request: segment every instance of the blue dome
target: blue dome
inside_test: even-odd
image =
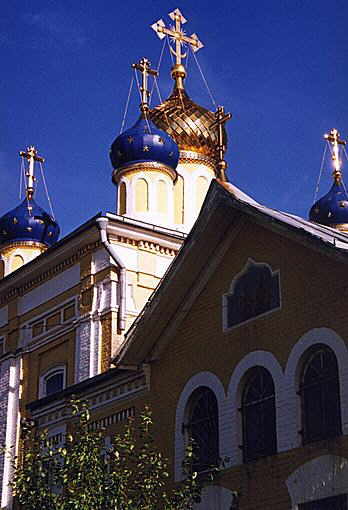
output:
[[[58,225],[49,214],[39,207],[33,199],[28,200],[27,197],[21,204],[1,217],[0,220],[0,244],[15,242],[38,242],[50,246],[56,242],[59,236],[60,230]]]
[[[169,135],[156,127],[148,118],[148,120],[141,116],[134,126],[127,130],[116,138],[111,147],[110,154],[111,161],[114,169],[117,169],[137,163],[152,162],[158,162],[171,168],[175,171],[179,158],[179,150],[177,145]]]
[[[348,196],[344,185],[341,180],[335,181],[329,192],[321,198],[311,207],[309,215],[310,220],[320,224],[334,227],[339,225],[348,224]]]

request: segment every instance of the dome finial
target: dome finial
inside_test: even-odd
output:
[[[188,21],[186,20],[178,8],[168,14],[169,16],[176,24],[170,28],[166,28],[164,21],[161,19],[152,25],[151,26],[161,40],[166,36],[169,36],[171,40],[175,42],[175,50],[171,46],[170,49],[171,53],[176,57],[176,62],[172,69],[171,74],[174,80],[175,80],[176,88],[180,89],[184,89],[183,81],[186,76],[186,71],[184,66],[182,63],[182,59],[186,58],[187,52],[182,54],[181,49],[184,44],[189,44],[194,52],[195,52],[202,48],[203,44],[195,33],[190,36],[186,35],[181,26]]]
[[[339,157],[339,145],[346,145],[346,141],[340,139],[340,134],[337,129],[332,129],[329,133],[324,135],[324,139],[328,141],[331,145],[331,153],[333,164],[334,169],[333,171],[333,175],[335,183],[340,184],[342,179],[341,164]]]
[[[227,163],[224,157],[226,150],[224,131],[223,128],[225,123],[232,117],[232,113],[225,113],[223,106],[218,106],[215,115],[216,120],[211,124],[210,128],[218,127],[218,144],[217,148],[218,156],[218,164],[217,162],[218,170],[218,178],[223,181],[227,181],[226,172],[227,167]]]
[[[27,179],[26,188],[26,196],[28,200],[32,200],[34,193],[34,183],[36,179],[34,173],[34,166],[36,161],[43,163],[44,162],[44,158],[38,155],[38,152],[34,146],[32,146],[27,148],[27,151],[20,151],[20,156],[24,159],[28,159],[29,163],[28,167],[25,173]]]
[[[140,111],[144,114],[149,111],[149,106],[148,102],[150,95],[148,88],[148,75],[151,75],[155,77],[158,76],[158,71],[151,69],[151,62],[147,58],[143,57],[138,63],[132,64],[132,68],[140,71],[142,76],[142,81],[140,89],[141,96],[141,100]]]

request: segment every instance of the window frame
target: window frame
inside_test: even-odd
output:
[[[189,442],[190,439],[194,439],[192,432],[192,427],[191,420],[196,407],[202,398],[200,394],[204,392],[210,395],[214,398],[214,406],[216,406],[216,411],[215,415],[208,413],[204,421],[209,421],[209,423],[213,423],[213,427],[215,428],[214,446],[216,449],[211,459],[203,459],[207,462],[200,462],[203,460],[197,455],[196,463],[194,460],[192,466],[193,470],[199,473],[203,473],[211,470],[218,466],[220,458],[220,441],[219,418],[219,404],[218,399],[214,391],[208,386],[201,385],[194,389],[189,398],[186,405],[186,418],[183,424],[183,433],[186,433],[186,442]]]
[[[339,370],[337,357],[335,352],[327,345],[318,343],[309,348],[304,354],[299,380],[299,385],[298,394],[300,398],[301,418],[302,429],[299,431],[302,437],[302,443],[305,445],[317,441],[332,439],[342,435],[342,410],[340,384]],[[303,382],[310,364],[319,353],[324,351],[329,352],[335,363],[335,376],[336,388],[335,399],[326,393],[328,380],[332,381],[335,377],[326,377],[318,382],[307,384]],[[317,435],[312,431],[309,430],[311,425],[309,425],[308,410],[306,412],[306,404],[305,400],[307,391],[314,387],[320,388],[321,405],[325,396],[325,405],[320,416],[322,428],[321,434]],[[326,423],[326,418],[330,413],[326,407],[334,400],[337,402],[336,431],[332,434],[328,429],[329,425]],[[318,416],[316,412],[315,421],[317,424]]]
[[[67,369],[66,364],[60,364],[52,367],[40,376],[39,385],[39,398],[43,398],[47,396],[52,395],[59,392],[66,388],[67,374]],[[47,394],[47,390],[46,387],[48,379],[60,373],[63,375],[63,381],[62,388],[56,392],[54,392]]]
[[[70,299],[56,307],[30,321],[26,326],[26,327],[30,329],[30,341],[35,341],[40,338],[46,334],[50,334],[55,331],[60,327],[66,326],[69,322],[74,320],[78,315],[77,298],[72,298],[74,299]],[[60,314],[60,323],[47,327],[47,322],[50,318],[56,314]],[[66,320],[64,318],[64,313],[70,306],[74,306],[74,315]],[[42,323],[42,330],[39,334],[33,335],[33,328],[38,325]]]
[[[276,391],[274,379],[271,372],[263,366],[257,365],[250,368],[245,375],[241,399],[241,406],[239,410],[241,414],[242,438],[242,443],[241,447],[243,454],[243,462],[247,463],[255,461],[262,458],[277,454],[277,419],[276,396]],[[249,424],[246,422],[252,418],[246,414],[248,409],[248,415],[252,406],[255,408],[261,408],[266,415],[268,413],[267,409],[263,409],[266,402],[272,400],[272,411],[273,417],[272,438],[267,437],[266,445],[270,445],[272,446],[262,453],[258,451],[253,451],[248,442],[247,434],[249,429]],[[272,384],[273,390],[273,394],[259,399],[254,402],[245,402],[245,395],[253,381],[257,380],[258,374],[266,374]],[[265,423],[263,433],[264,437],[269,431],[269,427]],[[261,414],[259,410],[257,414]],[[259,426],[256,430],[260,430]]]

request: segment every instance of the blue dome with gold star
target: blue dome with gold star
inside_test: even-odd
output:
[[[152,162],[159,163],[175,171],[179,158],[179,150],[177,145],[171,137],[165,132],[159,129],[148,119],[141,115],[135,125],[118,136],[111,146],[110,155],[111,161],[114,169],[120,169],[134,164]]]
[[[321,198],[311,207],[309,215],[310,220],[320,224],[337,228],[345,231],[348,227],[348,195],[344,184],[341,178],[336,178],[329,192]]]
[[[0,218],[0,245],[17,242],[31,242],[43,244],[48,247],[55,243],[59,237],[60,229],[56,221],[46,212],[31,198],[26,198],[23,202],[14,209],[8,212]]]

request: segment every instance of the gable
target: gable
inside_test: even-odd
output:
[[[170,269],[160,287],[128,335],[126,343],[120,354],[120,362],[137,364],[141,360],[150,361],[159,357],[162,351],[186,318],[188,313],[193,314],[195,301],[202,293],[214,300],[205,311],[219,309],[219,319],[215,326],[217,331],[221,330],[221,308],[222,296],[228,294],[233,280],[243,269],[251,257],[256,263],[268,265],[273,273],[279,271],[281,299],[283,294],[283,280],[290,282],[286,289],[298,288],[295,304],[304,307],[310,302],[314,303],[321,288],[334,293],[332,282],[336,271],[338,285],[342,280],[347,259],[345,251],[336,247],[333,242],[316,238],[302,227],[298,229],[258,212],[255,208],[232,198],[216,184],[212,184],[200,217],[178,257]],[[220,288],[207,292],[207,286],[220,284]],[[310,224],[308,228],[316,231],[316,226]],[[331,229],[326,234],[332,236]]]

